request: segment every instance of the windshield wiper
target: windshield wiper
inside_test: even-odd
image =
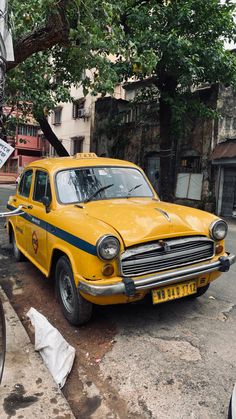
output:
[[[86,199],[85,198],[84,203],[87,203],[88,202],[98,194],[103,191],[113,186],[114,186],[114,184],[111,184],[104,186],[100,188],[92,194]]]
[[[130,197],[131,195],[130,196],[131,192],[132,192],[138,188],[144,185],[142,184],[138,184],[132,188],[128,191],[128,193],[127,197]]]

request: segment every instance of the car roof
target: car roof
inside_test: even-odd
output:
[[[63,157],[59,157],[47,158],[34,161],[27,165],[27,168],[31,167],[32,168],[41,168],[50,171],[56,171],[66,169],[82,167],[95,166],[116,166],[131,167],[138,168],[135,164],[124,160],[114,159],[102,157],[96,157],[96,155],[89,157],[79,157],[75,156]],[[84,153],[85,155],[89,153]]]

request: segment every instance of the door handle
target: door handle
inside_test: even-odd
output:
[[[23,205],[23,207],[21,208],[26,209],[33,209],[33,206],[31,205]]]

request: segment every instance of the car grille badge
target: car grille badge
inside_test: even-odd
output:
[[[159,242],[158,242],[162,249],[166,252],[170,251],[171,249],[168,243],[163,240],[159,240]]]

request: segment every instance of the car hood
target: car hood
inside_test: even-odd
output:
[[[158,201],[153,199],[135,198],[121,199],[102,201],[92,201],[86,204],[86,213],[90,216],[104,222],[117,231],[122,238],[126,247],[145,242],[164,238],[180,236],[187,236],[199,234],[204,235],[209,235],[209,224],[217,218],[215,216],[206,212],[187,207]]]

